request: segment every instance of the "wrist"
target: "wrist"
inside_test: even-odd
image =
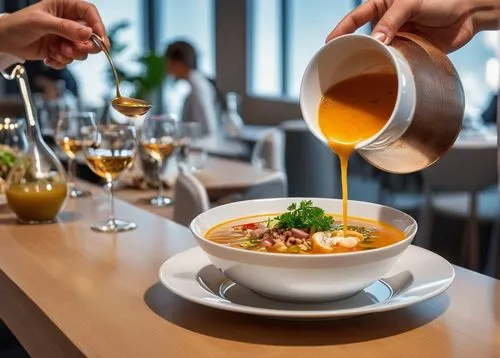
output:
[[[5,52],[6,48],[6,46],[5,46],[8,42],[6,38],[5,39],[6,27],[7,29],[6,21],[8,17],[11,14],[7,13],[0,13],[0,52]]]
[[[6,38],[7,34],[6,29],[9,27],[5,23],[9,15],[8,13],[1,13],[0,16],[0,70],[3,70],[17,63],[24,63],[24,59],[18,57],[12,53],[11,49],[8,48],[8,39]]]

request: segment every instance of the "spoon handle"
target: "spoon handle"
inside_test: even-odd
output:
[[[114,77],[115,78],[116,94],[117,97],[121,97],[119,86],[119,80],[118,75],[115,68],[114,63],[104,42],[97,34],[93,33],[92,32],[91,38],[95,45],[101,49],[106,56],[111,66]]]

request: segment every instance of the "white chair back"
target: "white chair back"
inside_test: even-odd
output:
[[[474,147],[454,147],[437,163],[422,171],[425,204],[422,209],[419,224],[420,228],[414,243],[426,247],[430,247],[433,225],[433,211],[437,210],[450,213],[462,213],[466,218],[466,226],[462,243],[460,265],[467,266],[472,269],[479,269],[479,255],[478,192],[497,183],[497,148],[492,146],[488,147],[472,146]],[[467,193],[466,201],[443,197],[443,195],[433,195],[438,192],[444,192]]]
[[[206,189],[198,179],[184,167],[181,166],[176,180],[174,194],[173,220],[178,223],[185,226],[189,226],[191,222],[196,216],[210,208],[210,203]]]
[[[266,132],[263,136],[256,144],[253,150],[251,160],[252,165],[263,169],[267,169],[275,171],[284,171],[284,135],[282,131],[276,128],[277,129],[272,129]]]

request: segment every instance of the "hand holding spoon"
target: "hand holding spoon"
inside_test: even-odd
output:
[[[129,117],[140,117],[144,115],[149,112],[152,107],[148,102],[138,99],[126,97],[123,97],[120,92],[119,85],[119,79],[112,59],[107,48],[103,41],[98,35],[94,33],[91,38],[95,45],[101,49],[106,56],[111,66],[113,74],[115,79],[116,93],[116,97],[112,100],[112,104],[113,108],[122,114]]]

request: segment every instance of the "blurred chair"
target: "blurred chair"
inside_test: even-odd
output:
[[[288,181],[288,195],[291,197],[315,197],[336,198],[340,197],[341,193],[339,165],[337,157],[333,155],[330,149],[310,132],[303,120],[291,120],[283,122],[280,127],[284,133],[285,143],[285,158],[284,163]]]
[[[256,143],[252,152],[251,160],[251,164],[259,168],[277,171],[284,171],[284,136],[282,131],[276,128],[277,129],[271,129],[264,134],[260,140]]]
[[[178,175],[175,183],[173,215],[173,220],[181,225],[188,226],[196,216],[210,208],[210,204],[206,189],[198,179],[184,167],[180,166]]]
[[[219,205],[236,201],[271,198],[286,197],[288,193],[288,189],[287,176],[284,171],[284,140],[282,131],[275,128],[268,130],[256,144],[253,150],[251,160],[251,164],[257,168],[273,171],[273,174],[268,177],[266,181],[256,183],[245,192],[236,194],[229,195],[218,200],[216,204]]]
[[[377,172],[373,175],[379,180],[378,195],[378,202],[382,204],[396,208],[405,212],[411,215],[413,215],[421,211],[425,201],[424,197],[422,195],[422,175],[420,172],[407,174],[402,174],[386,173],[374,168]]]
[[[438,212],[457,217],[463,218],[467,221],[462,244],[460,263],[474,269],[478,269],[479,263],[479,220],[494,220],[498,214],[498,205],[480,205],[478,198],[478,193],[497,182],[497,147],[481,147],[455,147],[438,162],[432,166],[422,171],[425,203],[421,213],[420,228],[416,243],[427,248],[430,244],[433,224],[433,213]]]

